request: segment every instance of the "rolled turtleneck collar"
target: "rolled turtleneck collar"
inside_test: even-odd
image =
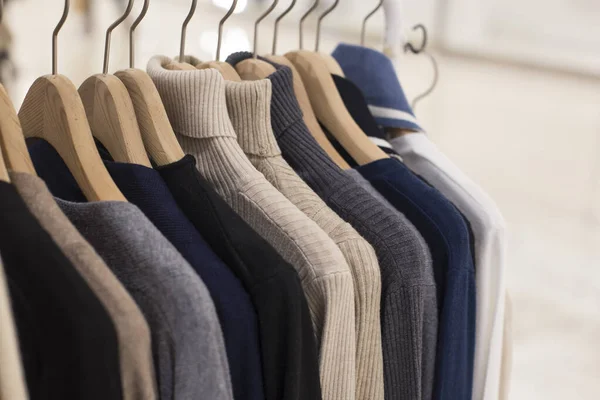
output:
[[[303,114],[294,92],[293,81],[293,73],[289,67],[272,62],[262,57],[257,58],[272,65],[276,71],[268,77],[272,84],[271,118],[272,128],[277,138],[283,135],[290,126],[302,120]],[[253,56],[253,54],[248,52],[240,52],[232,54],[228,57],[227,62],[235,66],[236,64]]]
[[[230,118],[238,138],[238,142],[245,154],[265,157],[270,156],[279,156],[281,152],[271,126],[271,113],[272,83],[267,79],[262,80],[238,82],[226,81],[226,99]]]
[[[217,137],[231,137],[236,138],[236,134],[228,114],[225,91],[225,81],[219,72],[213,69],[197,70],[170,70],[166,68],[172,61],[169,57],[155,56],[149,62],[147,68],[148,73],[157,87],[175,133],[192,138],[199,139]]]

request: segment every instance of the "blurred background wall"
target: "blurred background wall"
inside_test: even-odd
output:
[[[511,399],[597,399],[600,392],[600,184],[600,1],[594,0],[405,0],[403,18],[407,27],[424,22],[431,34],[430,49],[440,65],[440,81],[434,92],[417,106],[416,114],[438,146],[495,199],[507,220],[510,236],[507,281],[514,308],[514,352]],[[63,0],[10,0],[7,5],[4,20],[12,35],[11,62],[1,68],[17,109],[30,85],[37,77],[51,72],[51,33],[62,12]],[[101,72],[105,29],[125,8],[124,0],[89,0],[89,14],[73,10],[59,38],[59,72],[69,76],[77,86],[92,74]],[[136,33],[137,66],[143,68],[151,55],[178,55],[181,23],[190,7],[190,0],[152,0],[150,11]],[[330,51],[340,42],[359,43],[362,18],[378,4],[376,0],[341,0],[340,5],[324,22],[321,50]],[[187,53],[205,60],[214,58],[218,22],[230,5],[229,0],[200,0],[196,14],[188,29]],[[252,49],[253,19],[268,7],[269,0],[240,0],[236,14],[226,24],[222,54]],[[428,87],[434,72],[425,56],[399,54],[395,61],[400,79],[410,99]],[[298,48],[298,20],[311,1],[299,0],[295,10],[280,24],[279,53]],[[114,31],[110,71],[128,67],[127,29],[123,26]],[[271,50],[273,18],[289,5],[289,1],[281,0],[275,12],[260,26],[259,53]],[[384,17],[381,11],[369,21],[367,45],[380,50],[383,46]],[[306,41],[312,48],[316,14],[306,24]],[[332,0],[322,0],[318,10],[322,11]],[[138,0],[132,15],[136,15],[143,1]]]

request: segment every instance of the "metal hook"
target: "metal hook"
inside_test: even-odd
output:
[[[435,58],[431,54],[426,51],[421,52],[426,55],[430,60],[433,66],[434,70],[434,78],[429,88],[420,95],[416,96],[411,105],[412,109],[414,111],[418,102],[419,102],[432,93],[436,87],[439,79],[439,69],[438,64]]]
[[[135,20],[130,29],[129,39],[130,43],[129,57],[130,59],[130,68],[134,68],[135,59],[134,55],[135,51],[134,36],[134,32],[137,27],[142,21],[146,15],[149,7],[150,0],[145,0],[140,14],[136,20]]]
[[[423,34],[423,40],[421,46],[417,49],[411,44],[413,43],[407,43],[404,48],[405,52],[410,51],[414,54],[418,54],[424,51],[427,45],[428,41],[428,33],[426,27],[422,24],[418,24],[413,27],[413,31],[417,30],[421,30]]]
[[[4,10],[4,0],[0,0],[0,23],[2,22]]]
[[[57,54],[58,34],[62,28],[68,16],[70,8],[70,0],[65,0],[65,4],[62,17],[61,18],[53,32],[52,39],[52,75],[57,75]]]
[[[110,50],[111,40],[112,31],[126,19],[130,13],[132,9],[134,1],[133,0],[129,0],[127,7],[124,14],[111,25],[107,30],[106,34],[105,49],[104,58],[103,75],[108,73]]]
[[[366,27],[367,21],[383,6],[384,0],[381,0],[375,9],[372,11],[364,18],[362,26],[361,37],[361,46],[365,47]]]
[[[439,69],[438,64],[434,56],[426,51],[426,47],[428,42],[428,36],[426,27],[422,24],[418,24],[413,27],[413,30],[421,30],[423,34],[423,40],[421,45],[419,48],[415,48],[411,43],[407,43],[404,48],[405,52],[410,51],[414,54],[425,54],[430,60],[432,64],[434,72],[434,77],[432,82],[428,89],[413,99],[411,106],[414,112],[417,104],[432,93],[436,87],[439,80]]]
[[[299,25],[299,49],[302,50],[303,48],[303,25],[306,18],[318,7],[319,1],[320,0],[315,0],[314,4],[307,10],[305,14],[301,17]]]
[[[258,29],[260,22],[264,19],[273,11],[277,4],[278,4],[279,0],[274,0],[271,6],[259,17],[255,23],[254,38],[254,59],[258,58],[257,50],[258,48]]]
[[[328,15],[338,6],[339,2],[339,0],[335,0],[334,4],[322,14],[321,15],[318,19],[317,26],[316,37],[315,52],[319,52],[320,38],[322,20]]]
[[[279,15],[275,21],[274,26],[274,33],[273,42],[272,55],[276,54],[277,41],[278,37],[278,27],[279,23],[295,6],[297,2],[297,0],[292,0],[292,1],[289,7],[280,15]]]
[[[216,57],[216,61],[220,61],[220,54],[222,43],[223,27],[225,22],[228,20],[235,10],[238,0],[234,0],[232,5],[224,17],[220,20],[218,28],[218,37],[217,46]]]
[[[184,61],[184,57],[186,40],[186,35],[187,27],[194,14],[196,10],[197,4],[197,0],[192,0],[192,4],[189,12],[186,18],[183,23],[181,32],[180,53],[179,62],[183,62]]]

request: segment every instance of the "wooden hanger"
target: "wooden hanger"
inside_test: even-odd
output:
[[[236,64],[235,68],[237,72],[243,80],[257,80],[264,79],[276,71],[274,67],[268,63],[262,60],[259,60],[257,56],[258,42],[258,29],[260,24],[275,8],[280,0],[274,0],[270,7],[255,21],[254,36],[254,48],[253,57],[242,61]]]
[[[115,74],[123,83],[127,89],[132,102],[143,142],[147,152],[155,163],[162,166],[174,163],[185,157],[185,153],[178,142],[157,89],[149,75],[144,71],[134,68],[134,42],[133,38],[134,32],[146,14],[149,6],[149,0],[145,0],[141,14],[132,25],[130,29],[130,68],[119,72]]]
[[[127,201],[117,187],[106,169],[96,147],[81,99],[73,83],[63,75],[57,75],[57,35],[66,20],[69,10],[69,1],[66,0],[63,15],[53,34],[53,74],[38,78],[29,89],[18,115],[22,125],[24,135],[28,138],[34,137],[44,139],[54,147],[68,167],[88,201]]]
[[[114,28],[127,18],[133,6],[133,0],[129,0],[127,8],[124,14],[107,29],[106,37],[103,73],[91,76],[80,86],[79,91],[93,135],[104,145],[115,161],[141,165],[151,168],[152,166],[144,147],[133,104],[128,91],[124,84],[116,76],[108,74],[111,35]]]
[[[0,149],[0,181],[10,183],[10,178],[5,164],[3,159],[1,146]]]
[[[359,127],[347,110],[338,92],[330,72],[322,58],[318,53],[301,50],[294,52],[287,53],[285,57],[289,59],[295,66],[304,84],[314,111],[319,120],[359,165],[364,165],[377,160],[388,158],[387,154],[373,143]]]
[[[294,89],[295,94],[303,114],[303,119],[307,127],[312,135],[323,149],[338,166],[343,169],[352,169],[346,161],[333,146],[322,129],[316,117],[311,104],[305,87],[299,74],[294,65],[285,56],[275,56],[271,55],[265,57],[276,63],[287,66],[292,70]]]
[[[334,75],[337,75],[341,77],[345,77],[344,73],[341,67],[335,58],[329,54],[320,52],[318,54],[320,55],[324,62],[329,72]]]
[[[2,148],[4,164],[10,171],[25,173],[36,175],[36,172],[29,154],[19,119],[13,104],[8,95],[4,87],[0,84],[0,148]]]
[[[219,71],[225,80],[240,82],[242,79],[233,67],[228,63],[220,61],[220,56],[223,34],[223,28],[224,24],[234,12],[237,5],[238,0],[233,0],[232,4],[225,16],[220,20],[218,28],[218,36],[216,54],[216,60],[202,63],[196,63],[196,68],[201,69],[207,69],[211,68]]]
[[[334,4],[318,18],[315,52],[311,52],[303,50],[287,53],[286,57],[294,64],[304,84],[314,111],[318,119],[336,139],[342,146],[359,165],[364,165],[378,160],[390,157],[372,142],[356,123],[348,111],[336,87],[330,72],[322,55],[318,53],[322,20],[339,4],[339,0],[335,0]],[[316,7],[318,0],[309,11],[310,12]],[[300,38],[302,38],[302,24],[300,30]],[[303,16],[304,20],[308,13]]]
[[[5,172],[7,168],[12,171],[37,175],[28,151],[23,134],[22,128],[14,106],[4,86],[0,84],[0,158],[3,158],[0,168]],[[0,20],[1,22],[4,14],[4,1],[0,0]]]

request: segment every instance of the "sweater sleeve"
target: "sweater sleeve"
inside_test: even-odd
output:
[[[321,383],[323,390],[323,399],[333,399],[346,400],[355,399],[356,366],[355,361],[355,324],[354,301],[354,290],[351,273],[347,272],[340,272],[320,277],[305,286],[304,290],[308,301],[318,342],[320,346],[320,367]]]
[[[428,390],[425,384],[433,382],[435,350],[435,346],[428,346],[427,343],[431,343],[431,337],[437,336],[437,313],[436,290],[435,285],[399,285],[389,288],[383,300],[384,307],[389,307],[390,311],[382,315],[383,353],[390,355],[384,360],[386,370],[394,372],[386,374],[386,379],[395,379],[395,382],[386,382],[386,397],[397,399],[421,399]]]

